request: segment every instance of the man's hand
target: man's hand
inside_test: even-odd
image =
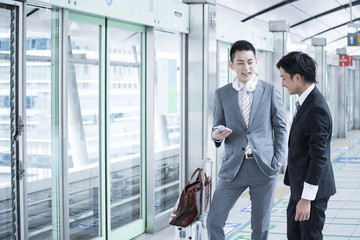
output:
[[[309,220],[310,216],[311,202],[312,201],[304,199],[300,199],[296,207],[296,210],[295,221],[305,221]]]
[[[228,128],[219,128],[213,131],[213,135],[214,139],[219,140],[223,140],[227,137],[232,133],[232,130]]]

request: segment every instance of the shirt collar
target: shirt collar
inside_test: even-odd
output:
[[[256,75],[253,75],[252,79],[245,84],[247,85],[245,85],[237,79],[236,74],[233,79],[233,83],[232,84],[233,88],[237,91],[240,91],[245,86],[246,91],[251,92],[253,92],[255,90],[258,80]]]
[[[313,82],[303,93],[298,99],[298,101],[300,105],[301,106],[306,99],[307,97],[315,87],[315,85]]]

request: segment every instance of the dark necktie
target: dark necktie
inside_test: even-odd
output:
[[[298,110],[299,110],[300,106],[300,105],[298,101],[296,101],[295,105],[296,107],[294,115],[294,119],[296,115]]]

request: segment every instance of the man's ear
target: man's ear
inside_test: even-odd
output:
[[[300,74],[296,73],[294,76],[294,78],[299,84],[303,84],[304,80],[302,76]]]
[[[234,68],[233,64],[231,60],[229,60],[228,63],[229,67],[233,70],[234,70]]]

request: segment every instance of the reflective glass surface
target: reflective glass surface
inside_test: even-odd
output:
[[[229,67],[228,62],[230,59],[229,52],[230,50],[228,45],[219,43],[221,44],[217,45],[219,46],[218,53],[219,58],[218,59],[218,69],[219,67],[218,76],[217,87],[221,87],[229,83],[229,72],[233,73],[232,72],[232,71]]]
[[[181,86],[181,55],[180,34],[169,33],[158,31],[154,31],[155,43],[156,67],[155,90],[154,88],[155,98],[154,131],[154,141],[155,151],[154,155],[155,203],[155,215],[173,208],[177,200],[179,191],[180,144],[181,138],[180,132]]]
[[[110,66],[108,73],[110,78],[109,85],[109,132],[110,190],[111,205],[110,207],[111,217],[111,231],[141,218],[141,178],[142,167],[141,162],[141,63],[141,33],[113,28],[109,28],[110,43],[109,44]]]
[[[100,159],[99,146],[99,88],[100,76],[99,72],[100,26],[95,24],[86,23],[74,21],[69,21],[69,29],[68,44],[69,48],[68,59],[68,138],[68,186],[70,239],[89,239],[100,236],[99,208],[100,204],[99,183],[99,163]]]
[[[54,107],[52,100],[54,93],[52,89],[52,84],[54,84],[52,62],[53,53],[55,52],[55,46],[52,46],[52,21],[58,22],[56,11],[52,13],[52,10],[27,6],[26,10],[28,13],[26,20],[27,25],[26,38],[26,150],[27,194],[27,213],[28,230],[30,239],[51,239],[53,236],[54,224],[57,224],[56,215],[54,217],[52,206],[56,206],[57,199],[54,199],[54,187],[53,183],[56,182],[52,170],[57,170],[58,155],[54,153],[52,148],[53,138],[58,139],[52,127],[53,118],[52,111]]]

